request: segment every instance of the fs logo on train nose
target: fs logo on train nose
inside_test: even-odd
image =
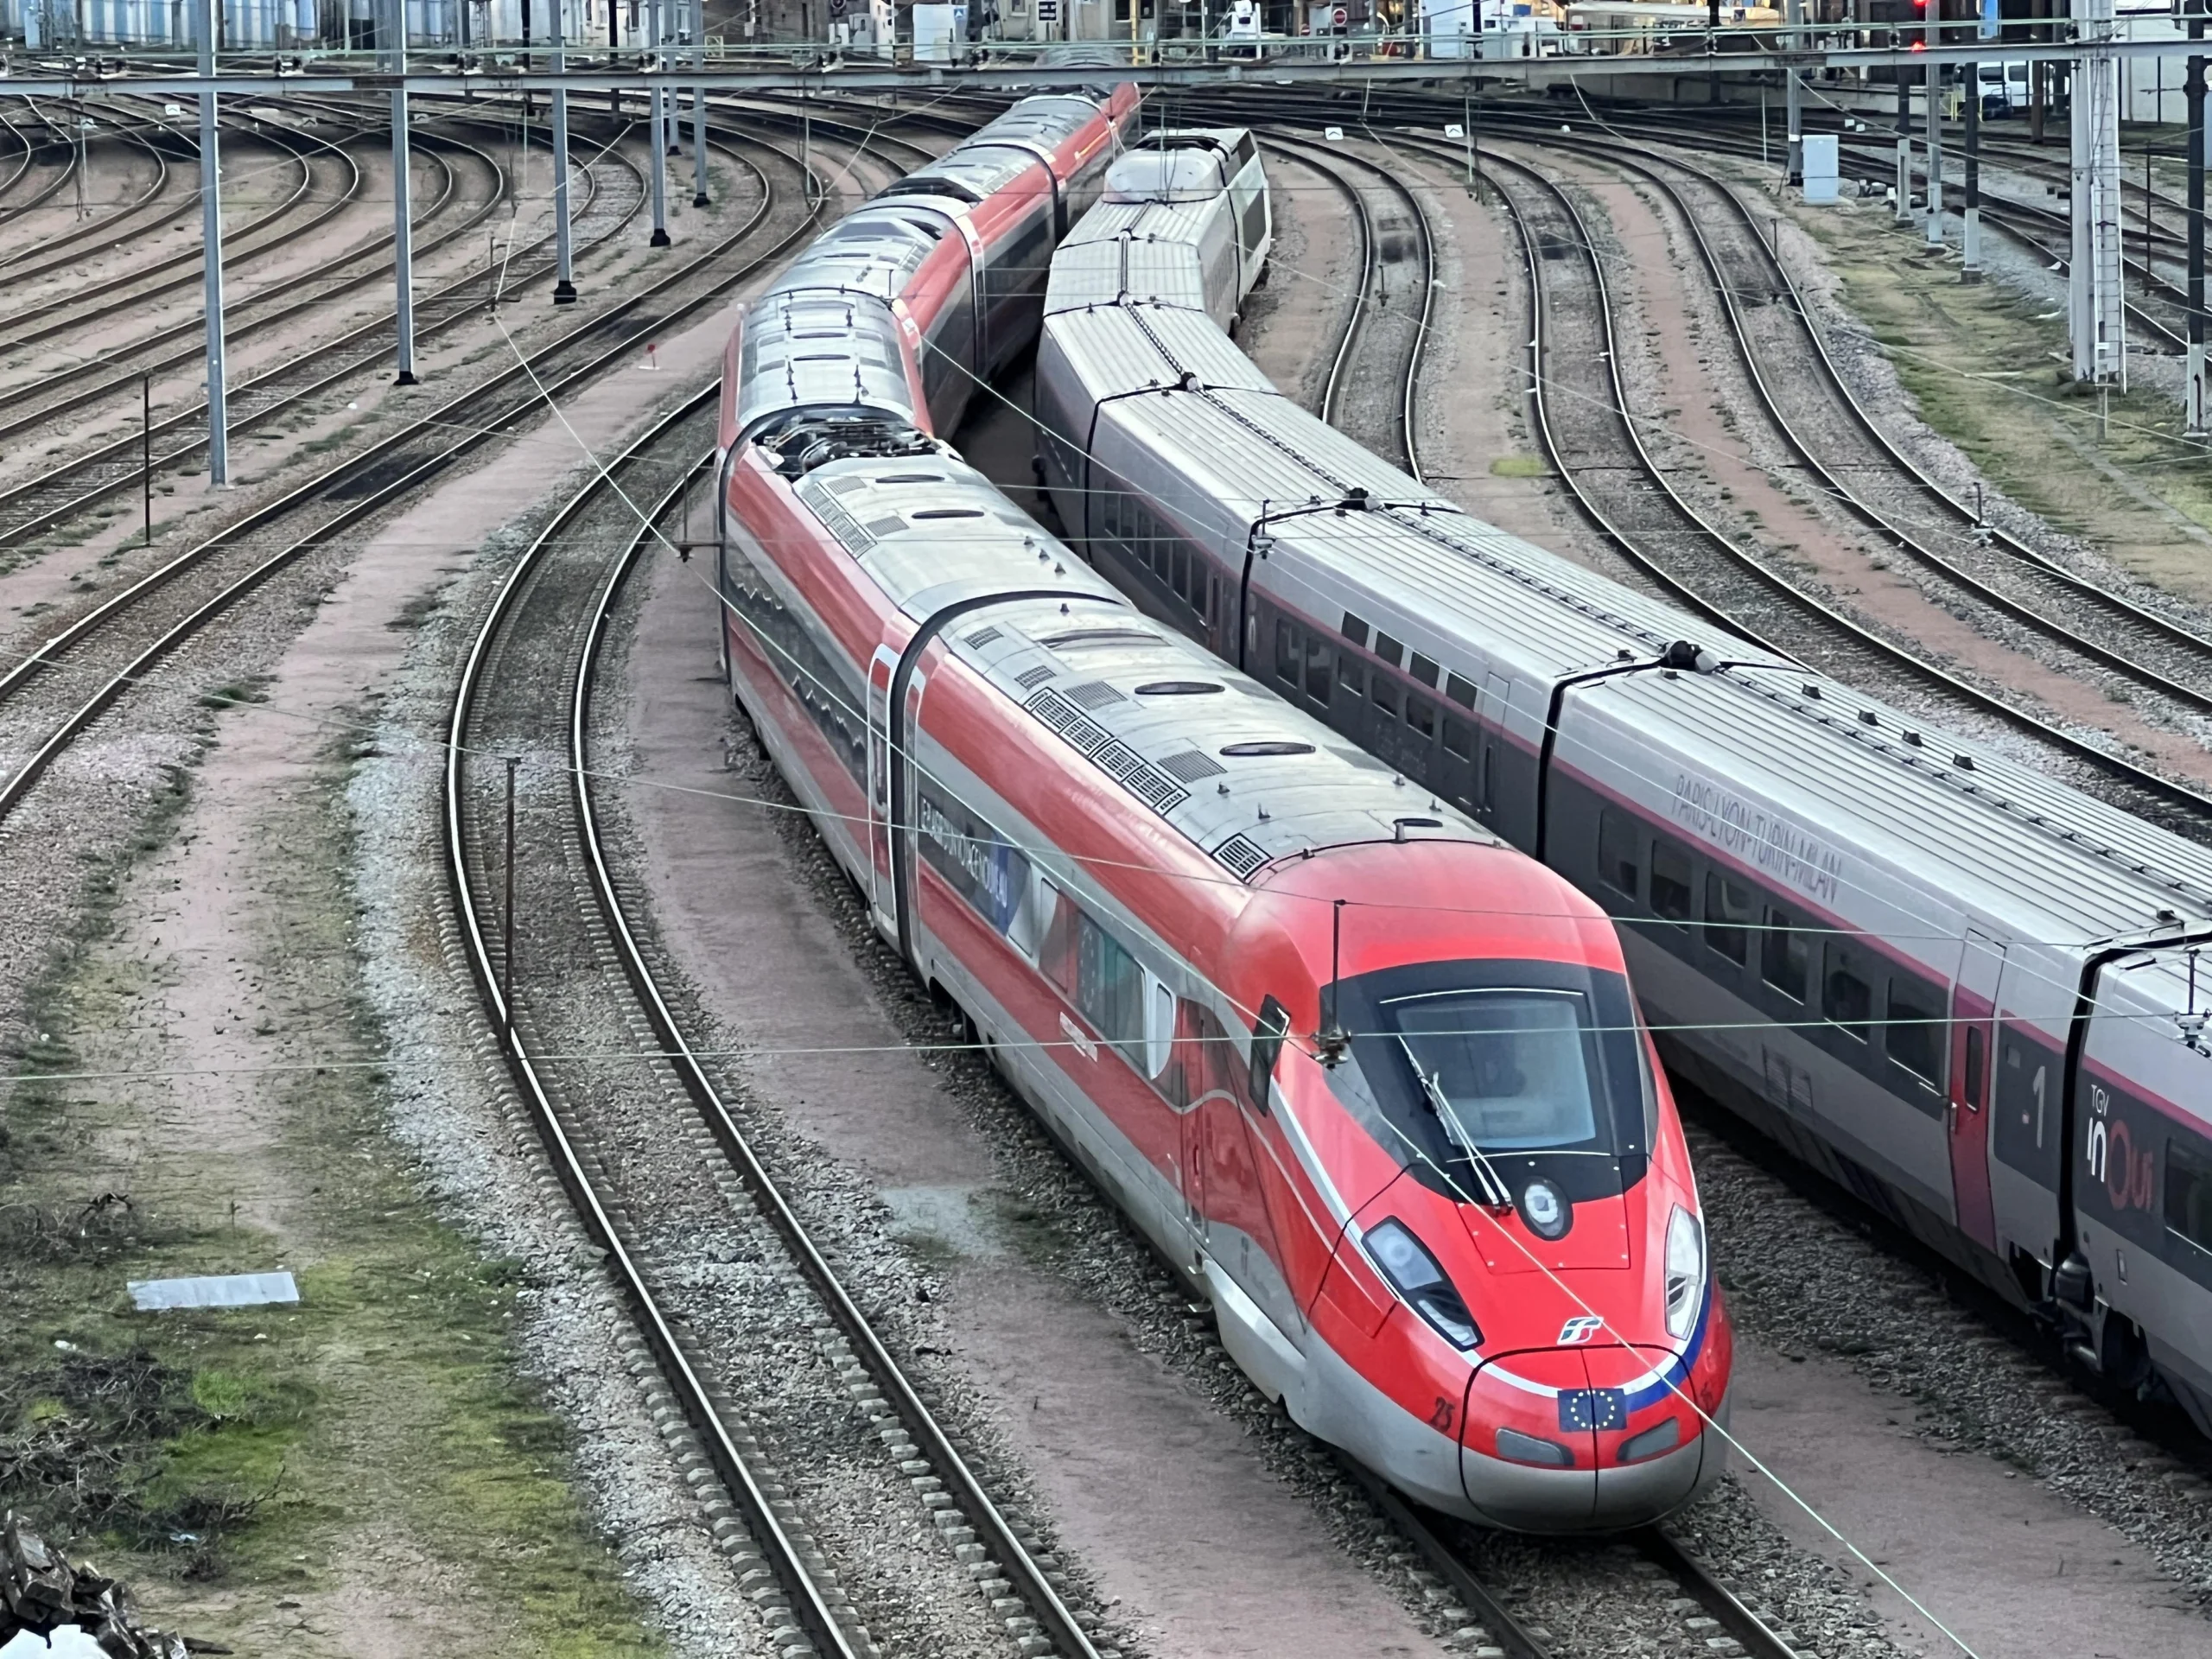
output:
[[[1559,1345],[1577,1345],[1589,1343],[1603,1326],[1604,1321],[1601,1316],[1582,1315],[1568,1319],[1561,1327],[1557,1341]]]

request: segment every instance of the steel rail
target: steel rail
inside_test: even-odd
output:
[[[1673,1576],[1743,1648],[1749,1659],[1801,1659],[1796,1650],[1726,1586],[1703,1559],[1683,1547],[1660,1526],[1651,1526],[1631,1533],[1630,1541],[1649,1560]]]
[[[1362,193],[1336,168],[1317,161],[1309,148],[1301,158],[1302,163],[1337,185],[1351,206],[1360,248],[1359,280],[1353,291],[1325,382],[1317,416],[1325,425],[1341,426],[1341,396],[1355,345],[1358,340],[1375,282],[1377,254],[1370,213]],[[1282,155],[1297,156],[1299,150],[1278,140],[1269,139],[1268,146]]]
[[[1731,564],[1834,632],[1988,715],[1993,716],[2168,804],[2183,808],[2200,823],[2212,824],[2212,798],[2106,752],[1943,671],[1800,588],[1757,559],[1745,554],[1683,503],[1683,512],[1704,531],[1706,539]],[[1570,197],[1536,169],[1491,151],[1484,159],[1525,177],[1563,203],[1577,227],[1580,249],[1592,270],[1605,315],[1607,359],[1618,413],[1646,475],[1679,503],[1663,473],[1651,462],[1630,416],[1611,324],[1612,305],[1602,264]],[[1781,656],[1795,655],[1761,639],[1681,582],[1660,575],[1669,590],[1707,618]],[[1545,380],[1540,330],[1532,330],[1531,372],[1536,388],[1536,410],[1547,453],[1581,504],[1588,500],[1560,461],[1540,393]],[[1518,207],[1506,191],[1507,204],[1523,242],[1530,283],[1541,289],[1541,257]],[[1632,546],[1609,518],[1599,513],[1592,521],[1646,574],[1660,574],[1647,553]]]
[[[145,376],[162,373],[201,358],[205,319],[198,315],[124,344],[110,353],[25,385],[10,397],[10,413],[0,414],[0,439],[37,426],[133,387]],[[391,257],[372,240],[312,268],[282,285],[246,295],[226,305],[226,336],[233,344],[390,275]],[[505,171],[489,153],[458,140],[425,132],[416,137],[427,153],[441,143],[484,163],[496,185],[491,198],[465,214],[459,222],[415,244],[418,259],[468,232],[514,194]],[[283,372],[296,374],[302,364],[353,342],[365,331],[358,328],[334,341],[288,358]],[[447,208],[459,186],[449,166],[443,192],[415,216],[418,226]],[[416,299],[418,316],[441,301],[463,292],[473,279],[465,277]],[[365,270],[304,295],[301,290],[365,259],[375,261]],[[142,354],[178,340],[188,342],[152,361],[142,361]],[[577,217],[589,210],[597,175],[587,168],[587,195]],[[199,417],[189,414],[156,427],[163,435]],[[116,370],[103,379],[86,375],[88,365]],[[388,314],[363,327],[389,327]],[[531,253],[550,243],[550,233],[525,251]],[[60,394],[39,403],[41,391]],[[232,430],[247,429],[235,420]],[[238,391],[256,383],[239,383]]]
[[[360,168],[341,143],[292,143],[292,135],[265,130],[256,135],[298,162],[299,180],[290,194],[227,239],[223,264],[226,274],[308,234],[350,207],[361,193]],[[42,312],[42,321],[0,337],[0,355],[82,328],[199,282],[202,255],[196,248],[83,289],[74,301]],[[300,222],[276,228],[296,209],[314,198],[314,157],[320,152],[340,162],[346,183],[327,205]],[[136,286],[153,279],[152,287]]]
[[[340,463],[145,576],[79,619],[0,677],[2,703],[120,614],[244,537],[330,494],[414,439],[429,440],[429,454],[398,474],[346,503],[339,512],[252,566],[179,620],[73,711],[0,788],[0,822],[11,813],[59,756],[157,664],[270,577],[438,474],[520,419],[593,377],[672,320],[719,302],[734,286],[798,240],[819,219],[818,200],[788,233],[685,302],[547,383],[537,377],[563,351],[604,330],[604,320],[583,326],[360,454]],[[773,191],[765,189],[762,204],[747,226],[626,303],[635,305],[716,262],[765,221],[774,202]],[[499,415],[459,419],[499,391],[524,388],[523,400]],[[757,143],[797,165],[796,158],[757,139]]]
[[[1415,230],[1419,250],[1421,308],[1402,367],[1397,370],[1393,427],[1400,454],[1396,458],[1416,480],[1424,483],[1414,418],[1421,366],[1433,307],[1433,234],[1426,211],[1414,192],[1385,167],[1362,155],[1317,147],[1306,140],[1271,129],[1262,129],[1262,142],[1278,153],[1293,156],[1338,186],[1353,204],[1363,249],[1361,280],[1325,383],[1319,416],[1325,423],[1343,429],[1343,397],[1361,344],[1372,336],[1371,316],[1383,271],[1382,249],[1364,190],[1339,170],[1344,164],[1365,171],[1404,204]]]
[[[29,516],[0,524],[0,547],[71,519],[110,494],[137,486],[143,475],[140,435],[131,433],[67,461],[46,472],[0,490],[0,513],[29,504]],[[388,312],[232,388],[230,433],[247,432],[301,401],[360,372],[362,353],[372,345],[379,355],[395,324]],[[417,342],[460,325],[484,302],[471,294],[481,289],[481,276],[462,276],[417,302]],[[197,435],[154,457],[156,469],[170,467],[206,447],[205,411],[194,408],[173,413],[154,425],[157,439],[182,432]],[[591,247],[612,236],[643,207],[643,178],[627,157],[616,160],[639,186],[638,195],[614,219],[579,245]],[[697,269],[694,263],[600,314],[595,327],[625,314],[673,281]],[[264,404],[258,400],[318,363],[349,352],[355,358]],[[37,499],[88,478],[89,485],[41,506]],[[550,232],[528,250],[532,258],[551,245]],[[524,271],[550,270],[550,258]],[[596,186],[586,207],[598,200]]]
[[[1992,545],[2050,579],[2070,588],[2082,599],[2120,613],[2126,620],[2186,648],[2212,653],[2212,639],[2114,592],[2101,588],[1999,526],[1987,524],[1967,505],[1907,454],[1866,409],[1836,365],[1823,331],[1813,323],[1811,311],[1789,271],[1758,232],[1750,207],[1727,182],[1680,156],[1669,155],[1656,158],[1662,164],[1688,174],[1712,188],[1749,232],[1770,276],[1783,284],[1792,311],[1818,356],[1822,374],[1862,433],[1947,516],[1966,529],[1988,531]],[[1648,167],[1652,158],[1644,152],[1599,140],[1583,140],[1578,147],[1626,160],[1632,167]]]
[[[586,745],[592,670],[620,585],[649,540],[657,515],[633,538],[610,575],[591,620],[572,700],[569,757],[576,813],[598,906],[619,947],[622,964],[658,1037],[713,1135],[918,1447],[1063,1659],[1097,1659],[1096,1650],[1050,1581],[836,1274],[761,1159],[750,1145],[671,1009],[635,937],[608,868],[593,792],[594,774]],[[457,720],[448,778],[456,777],[462,730]],[[693,407],[712,402],[719,390],[710,385]],[[712,479],[711,453],[700,464]]]
[[[119,124],[109,126],[108,133],[143,149],[155,162],[155,181],[139,197],[105,216],[94,218],[44,242],[29,243],[15,252],[0,255],[0,274],[12,285],[31,281],[86,257],[89,250],[80,245],[106,240],[110,247],[119,245],[124,238],[146,236],[193,211],[200,200],[197,181],[191,181],[181,202],[144,224],[130,224],[131,218],[156,202],[174,180],[165,146],[152,141],[149,130]]]
[[[1702,219],[1658,167],[1677,166],[1731,201],[1742,213],[1743,227],[1767,269],[1786,286],[1789,314],[1799,327],[1823,384],[1862,433],[1872,438],[1909,483],[1944,509],[1972,516],[1886,439],[1845,383],[1788,276],[1751,223],[1747,211],[1721,181],[1688,164],[1662,157],[1658,166],[1639,154],[1606,145],[1584,144],[1580,150],[1601,152],[1608,162],[1648,181],[1677,208],[1726,316],[1745,373],[1777,433],[1814,479],[1833,499],[1905,555],[1964,589],[1990,607],[2051,638],[2052,641],[2186,707],[2212,713],[2212,690],[2189,684],[2082,634],[2054,618],[1990,585],[1915,536],[1859,494],[1816,454],[1813,445],[1782,410],[1748,329],[1734,287],[1726,277]],[[2212,642],[2159,619],[2160,630],[2178,643],[2204,653],[2208,672],[2212,672]],[[2037,569],[2064,580],[2090,602],[2136,613],[2133,606],[2116,607],[2076,576],[2049,569],[2038,555]],[[1412,145],[1423,153],[1442,157],[1442,149],[1416,137]]]
[[[1396,1526],[1482,1624],[1507,1659],[1552,1659],[1551,1652],[1487,1586],[1459,1552],[1452,1549],[1429,1524],[1420,1510],[1368,1466],[1340,1451],[1334,1453],[1338,1463],[1392,1524]]]
[[[611,486],[604,474],[574,496],[510,571],[463,664],[453,703],[444,774],[445,856],[456,917],[462,927],[479,994],[559,1180],[629,1304],[631,1317],[725,1487],[741,1508],[748,1531],[792,1600],[799,1625],[830,1659],[868,1659],[873,1649],[851,1638],[737,1444],[738,1438],[655,1294],[609,1203],[595,1185],[543,1075],[519,1034],[479,913],[486,904],[471,880],[462,772],[471,721],[494,640],[551,540]],[[664,507],[690,481],[689,469],[634,537],[601,597],[572,696],[572,733],[583,718],[606,615],[626,569]],[[655,424],[618,458],[607,472],[617,474],[713,401],[711,388]]]
[[[67,183],[73,171],[73,157],[56,168],[53,178],[36,189],[30,198],[0,213],[0,223],[22,216],[45,204]],[[33,140],[16,129],[19,137],[23,137],[28,148],[25,163],[8,181],[10,187],[35,164],[39,152],[49,148],[60,150],[66,157],[72,157],[73,145],[58,135],[48,140]],[[24,99],[39,124],[54,133],[54,123],[39,107],[36,99]]]

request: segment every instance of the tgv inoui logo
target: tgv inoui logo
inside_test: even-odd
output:
[[[1568,1319],[1562,1326],[1557,1339],[1560,1345],[1577,1345],[1589,1343],[1604,1325],[1601,1316],[1582,1315]]]

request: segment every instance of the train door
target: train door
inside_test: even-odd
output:
[[[1497,803],[1505,743],[1504,732],[1507,709],[1510,704],[1510,682],[1508,677],[1494,672],[1487,675],[1477,706],[1478,741],[1473,792],[1476,816],[1487,826],[1496,828]]]
[[[893,857],[890,837],[892,796],[892,755],[888,728],[890,688],[898,661],[897,654],[889,646],[879,646],[870,664],[868,696],[868,767],[869,892],[873,915],[879,930],[893,939],[897,934]]]
[[[1990,1169],[1990,1091],[1994,1048],[1995,999],[2004,960],[2004,945],[1969,929],[1954,993],[1948,1145],[1957,1225],[1969,1237],[1993,1251],[1996,1240]]]

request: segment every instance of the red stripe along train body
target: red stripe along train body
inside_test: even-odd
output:
[[[1058,96],[1033,100],[838,226],[747,313],[729,350],[723,404],[720,585],[731,688],[889,938],[920,976],[960,1007],[1038,1116],[1217,1313],[1225,1344],[1258,1388],[1413,1497],[1462,1516],[1535,1531],[1639,1525],[1681,1505],[1718,1475],[1730,1354],[1685,1146],[1607,918],[1569,885],[1133,607],[936,437],[982,378],[1033,336],[1049,254],[1099,182],[1128,107]]]

